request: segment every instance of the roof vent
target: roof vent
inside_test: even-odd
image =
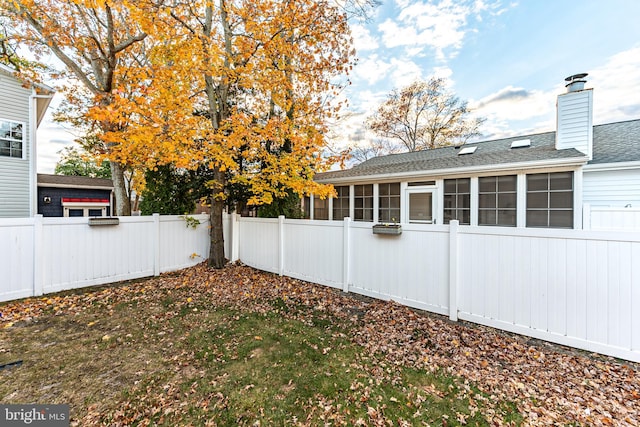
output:
[[[517,148],[528,147],[532,144],[531,143],[530,139],[526,139],[522,140],[517,140],[512,142],[510,148],[512,149]]]
[[[474,153],[478,147],[476,146],[469,146],[461,149],[458,153],[458,155],[465,155]]]
[[[565,78],[565,82],[569,82],[564,86],[567,87],[567,92],[574,92],[584,90],[584,86],[586,82],[585,78],[589,73],[579,73]]]

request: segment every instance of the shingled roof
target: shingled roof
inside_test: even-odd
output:
[[[524,168],[528,164],[548,161],[551,164],[574,163],[587,163],[587,157],[579,151],[574,149],[555,150],[555,132],[542,133],[467,144],[463,147],[478,146],[473,154],[459,155],[460,148],[451,146],[430,150],[382,156],[370,159],[350,169],[317,174],[315,180],[323,182],[356,178],[436,171],[440,173],[455,169],[468,168],[483,168],[494,165],[499,170],[501,166],[522,164]],[[593,159],[588,163],[610,163],[632,161],[640,161],[640,120],[628,121],[594,126],[593,138],[594,142]],[[511,148],[511,142],[529,139],[531,146],[519,148]]]
[[[114,189],[112,179],[94,178],[82,176],[72,176],[43,174],[37,174],[37,183],[39,187],[73,188],[79,188],[102,189],[111,190]]]
[[[614,163],[634,161],[640,161],[640,119],[627,121],[600,125],[593,127],[593,159],[588,164],[595,164]]]

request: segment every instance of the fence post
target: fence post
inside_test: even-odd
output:
[[[154,272],[155,277],[160,275],[160,217],[159,213],[153,213],[153,235],[152,237]]]
[[[458,239],[458,232],[459,220],[451,220],[449,224],[449,318],[453,321],[458,321]]]
[[[43,214],[38,214],[34,216],[33,243],[33,287],[32,292],[33,296],[39,296],[44,294],[44,271],[43,248],[44,243],[43,238]]]
[[[281,215],[278,218],[278,261],[278,273],[281,277],[284,273],[284,224],[285,216]]]
[[[233,262],[237,261],[239,258],[239,253],[240,227],[239,223],[240,215],[235,212],[231,214],[230,219],[231,222],[229,227],[231,231],[231,238],[230,261]]]
[[[343,238],[343,292],[349,292],[350,265],[350,217],[344,217]]]

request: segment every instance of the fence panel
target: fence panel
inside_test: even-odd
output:
[[[153,217],[120,217],[118,226],[88,226],[86,218],[44,218],[42,246],[43,291],[47,293],[154,275],[154,236],[156,231]]]
[[[279,273],[279,224],[278,219],[260,218],[240,218],[239,223],[239,237],[238,241],[239,259],[244,263],[250,266],[266,271],[275,273]]]
[[[597,230],[633,231],[640,231],[640,208],[617,208],[590,206],[585,205],[585,211],[589,213],[585,215],[585,222],[589,223],[584,225],[586,229]]]
[[[621,233],[589,232],[577,230],[531,230],[489,229],[474,227],[461,227],[459,235],[460,262],[464,264],[459,273],[459,318],[571,346],[632,359],[640,360],[640,317],[637,313],[640,306],[640,263],[632,261],[640,259],[640,237]]]
[[[387,300],[391,299],[412,307],[424,309],[443,314],[448,314],[449,298],[449,280],[448,227],[433,225],[403,225],[403,232],[400,236],[373,235],[370,224],[358,224],[354,223],[351,230],[350,277],[350,290],[362,294]]]
[[[283,248],[284,262],[284,275],[337,288],[343,288],[343,276],[344,248],[343,241],[344,223],[339,221],[332,221],[286,220],[284,223],[283,238],[286,243]]]
[[[160,258],[160,272],[174,271],[192,266],[208,258],[210,241],[208,230],[208,215],[195,215],[192,217],[200,222],[195,229],[188,226],[183,216],[160,216],[159,244]]]
[[[4,301],[26,297],[33,293],[34,273],[34,218],[24,219],[1,219],[0,224],[0,269],[2,276],[0,291],[0,301]]]
[[[149,276],[194,265],[208,256],[208,221],[206,216],[196,217],[202,221],[196,229],[188,229],[183,218],[172,216],[119,217],[119,225],[101,226],[88,226],[88,218],[43,218],[39,216],[34,218],[0,220],[0,271],[4,271],[4,277],[0,284],[0,301],[4,301],[53,292]]]

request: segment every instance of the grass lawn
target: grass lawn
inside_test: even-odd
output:
[[[547,395],[536,393],[536,379],[505,386],[504,373],[497,374],[495,360],[475,352],[487,330],[470,328],[389,303],[370,301],[330,289],[237,266],[214,272],[202,266],[147,280],[11,303],[0,306],[0,365],[21,360],[22,365],[0,371],[0,396],[3,403],[70,403],[73,425],[215,425],[224,426],[247,425],[527,425],[552,419],[579,424],[587,419],[572,415],[572,406],[550,413],[562,402],[536,403]],[[546,352],[526,346],[523,340],[490,334],[487,338],[504,347],[522,345],[523,360],[535,365]],[[464,369],[451,361],[469,359]],[[533,372],[521,362],[524,378]],[[482,369],[495,380],[477,375]],[[620,367],[627,374],[634,369]]]

